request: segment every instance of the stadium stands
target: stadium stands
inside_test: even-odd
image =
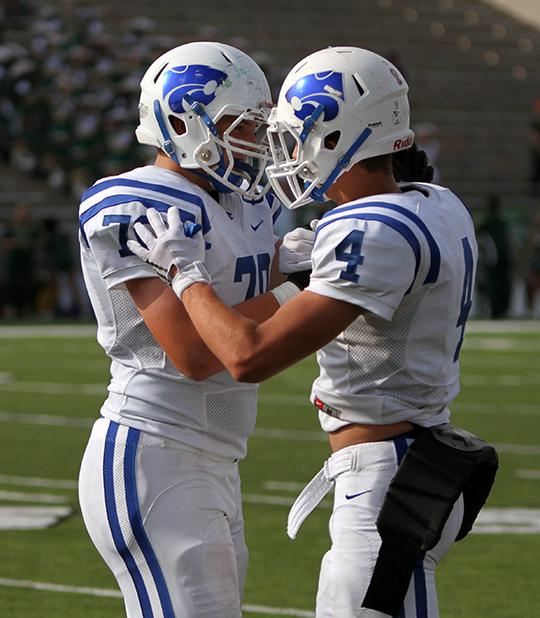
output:
[[[19,74],[32,73],[31,88],[41,88],[35,81],[44,79],[57,88],[56,98],[49,90],[49,104],[55,107],[55,134],[62,148],[47,148],[39,170],[57,188],[73,187],[74,192],[95,176],[131,164],[135,144],[127,132],[133,123],[138,79],[146,60],[174,42],[211,38],[224,40],[245,48],[264,64],[275,90],[290,66],[309,51],[336,43],[355,44],[398,57],[412,86],[413,123],[434,122],[442,146],[439,164],[442,178],[474,206],[483,202],[485,195],[496,192],[505,200],[524,200],[528,192],[528,134],[533,102],[540,94],[540,75],[534,69],[540,55],[540,32],[483,2],[471,0],[378,0],[367,3],[311,1],[306,9],[290,9],[290,1],[278,0],[256,7],[237,0],[172,5],[162,0],[154,0],[150,12],[146,0],[119,1],[90,9],[84,2],[57,0],[53,5],[36,8],[37,16],[16,18],[2,34],[3,45],[17,41],[40,66],[35,71],[19,59]],[[20,119],[24,114],[40,114],[30,105],[14,110]],[[79,142],[75,145],[67,134],[74,129]],[[10,95],[3,87],[3,113]],[[21,96],[19,91],[12,100],[18,108]],[[59,166],[69,171],[50,174]],[[75,124],[69,116],[75,115],[81,121]],[[25,135],[26,146],[33,141]]]
[[[524,287],[529,267],[527,251],[540,195],[540,182],[532,183],[531,153],[534,131],[540,136],[540,20],[533,26],[489,3],[501,4],[501,0],[372,0],[365,2],[311,0],[305,8],[296,8],[287,0],[254,5],[241,0],[207,0],[203,3],[172,3],[167,0],[142,0],[116,0],[112,3],[83,0],[4,0],[0,9],[0,315],[13,315],[12,303],[8,303],[8,232],[19,209],[30,211],[32,228],[41,240],[34,258],[39,276],[49,221],[55,219],[76,253],[77,205],[81,192],[97,178],[142,164],[153,158],[152,150],[135,143],[139,81],[148,63],[167,49],[191,40],[220,40],[244,49],[264,66],[275,93],[288,69],[307,53],[328,45],[347,44],[367,47],[387,56],[403,70],[411,86],[412,120],[425,149],[438,154],[437,166],[441,183],[449,186],[466,200],[479,224],[483,220],[486,205],[492,196],[498,198],[507,222],[513,251],[514,298],[510,315],[525,316]],[[50,315],[50,304],[38,300],[51,283],[36,280],[35,309],[39,315]],[[540,137],[537,158],[540,167]],[[75,313],[73,307],[60,313]]]

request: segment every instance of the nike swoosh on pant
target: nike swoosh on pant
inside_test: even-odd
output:
[[[373,490],[366,490],[361,492],[353,494],[346,494],[346,496],[345,496],[347,500],[350,500],[359,496],[363,495],[372,491]]]

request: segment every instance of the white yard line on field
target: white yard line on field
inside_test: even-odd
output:
[[[296,497],[280,496],[275,496],[256,494],[242,494],[242,503],[280,506],[291,507]],[[318,508],[328,509],[332,508],[332,500],[323,500],[318,504]]]
[[[535,404],[517,404],[485,403],[469,403],[465,401],[459,401],[451,404],[451,409],[455,412],[460,412],[473,415],[476,414],[481,415],[485,414],[490,415],[500,414],[523,415],[531,415],[533,416],[540,415],[540,406]]]
[[[58,504],[66,502],[66,498],[61,495],[26,492],[20,492],[0,490],[0,501],[25,502],[44,504]]]
[[[43,415],[0,411],[0,422],[38,425],[57,426],[88,428],[93,424],[94,419],[89,419],[66,417],[54,415]],[[323,442],[327,440],[326,434],[321,431],[308,431],[265,428],[260,427],[255,429],[253,438],[270,439],[309,441]],[[501,443],[492,445],[501,453],[519,455],[540,455],[540,445],[506,444]]]
[[[535,374],[523,375],[494,374],[486,375],[465,374],[461,378],[461,382],[462,386],[473,387],[483,387],[487,386],[492,387],[519,387],[540,384],[540,376]]]
[[[538,343],[536,339],[532,338],[528,340],[516,339],[501,337],[474,337],[466,338],[463,347],[468,351],[499,351],[517,353],[534,353],[538,351]]]
[[[46,382],[22,381],[9,381],[4,377],[0,382],[0,392],[16,392],[45,394],[62,395],[102,395],[103,397],[107,394],[106,384],[86,384]]]
[[[507,454],[520,455],[540,455],[540,445],[524,445],[516,444],[498,443],[494,443],[493,445],[499,453]]]
[[[24,325],[0,326],[0,338],[39,338],[58,337],[62,338],[83,337],[96,337],[97,333],[97,325],[52,325]]]
[[[0,485],[8,485],[23,486],[44,488],[53,489],[63,489],[76,490],[78,485],[76,481],[70,480],[48,479],[36,477],[25,477],[9,475],[0,475]]]
[[[96,337],[97,325],[93,324],[73,324],[69,325],[55,324],[46,325],[38,324],[34,325],[22,325],[0,326],[0,338],[65,337]],[[540,333],[540,320],[502,320],[498,321],[484,320],[470,320],[467,325],[467,332],[474,333],[518,333],[522,332],[529,333]]]
[[[531,480],[540,480],[540,470],[517,470],[514,475],[518,478],[526,479]]]
[[[282,490],[294,492],[299,492],[303,490],[305,486],[305,483],[291,482],[284,482],[268,480],[263,482],[263,489],[273,491],[278,490]]]
[[[79,594],[101,597],[122,598],[121,593],[117,590],[94,588],[63,585],[23,580],[19,580],[4,578],[0,578],[0,586],[37,590],[51,592]],[[242,609],[246,612],[279,616],[287,616],[305,618],[314,618],[314,613],[310,611],[293,608],[285,608],[269,607],[257,605],[245,604]]]
[[[25,424],[36,425],[59,426],[68,427],[80,427],[87,428],[93,425],[95,419],[88,419],[71,417],[67,417],[56,415],[44,415],[38,414],[0,411],[0,422]]]
[[[472,532],[480,534],[540,534],[540,509],[514,507],[492,508],[483,507]],[[44,507],[0,506],[0,529],[40,528],[52,525],[72,512],[69,507]],[[274,495],[245,493],[242,497],[243,504],[248,504],[283,507],[290,508],[300,488],[304,488],[304,483],[271,481],[262,482],[263,490],[282,490],[295,493],[291,495]],[[0,478],[0,483],[27,485],[49,487],[54,485],[75,488],[76,481],[49,479],[40,479],[32,477],[4,476]],[[532,470],[521,470],[515,475],[524,478],[540,479],[540,471]],[[5,499],[20,499],[19,495],[34,497],[41,494],[20,494],[15,497],[15,492],[0,492],[0,500],[6,494]],[[318,508],[329,511],[332,507],[332,497],[320,501]]]
[[[0,392],[35,393],[49,395],[82,395],[107,397],[107,385],[103,383],[66,383],[56,382],[18,381],[11,373],[0,373]],[[535,386],[540,384],[540,376],[534,374],[524,375],[511,375],[505,374],[492,374],[488,376],[477,374],[467,374],[462,377],[461,382],[464,387],[514,387]],[[259,402],[264,405],[287,406],[287,407],[300,406],[312,408],[308,394],[282,393],[264,393],[259,394]],[[465,405],[462,401],[456,405]],[[486,404],[472,404],[476,405],[488,405]]]
[[[540,320],[471,320],[467,322],[466,333],[518,333],[522,332],[531,333],[540,333]]]
[[[49,506],[45,507],[33,506],[4,506],[0,505],[0,530],[36,530],[50,527],[73,514],[73,509],[68,506]]]
[[[279,429],[256,427],[253,433],[253,437],[265,439],[273,439],[290,440],[328,442],[327,434],[322,431],[298,430]]]

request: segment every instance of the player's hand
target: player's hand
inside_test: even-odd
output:
[[[285,234],[283,241],[279,249],[279,265],[280,271],[284,274],[288,274],[301,271],[311,270],[311,255],[315,240],[315,236],[314,225],[315,221],[308,227],[299,227]]]
[[[168,210],[165,221],[156,209],[148,209],[147,214],[150,228],[139,221],[134,227],[135,231],[146,247],[136,240],[129,240],[127,244],[131,251],[153,267],[156,273],[172,287],[178,298],[189,285],[198,281],[211,282],[210,277],[204,266],[203,261],[205,253],[205,242],[201,232],[202,228],[201,224],[190,222],[182,222],[179,209],[173,207]]]
[[[394,176],[397,182],[432,182],[434,174],[434,169],[429,163],[426,153],[418,148],[415,143],[413,146],[407,149],[393,153],[392,157],[393,171]]]
[[[311,255],[315,240],[315,230],[318,220],[312,220],[310,224],[295,229],[285,235],[280,250],[279,260],[281,272],[287,275],[287,280],[291,281],[301,290],[305,289],[309,284],[312,270]]]

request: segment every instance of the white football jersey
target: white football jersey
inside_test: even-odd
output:
[[[321,409],[319,416],[324,430],[333,431],[349,423],[388,424],[406,420],[426,427],[446,422],[451,414],[447,406],[459,391],[459,355],[471,302],[477,259],[477,246],[472,218],[463,203],[449,190],[432,184],[416,183],[402,187],[403,193],[371,196],[333,209],[324,215],[317,226],[310,291],[360,306],[366,310],[341,334],[318,352],[320,375],[313,385],[312,399]]]
[[[226,370],[202,382],[196,382],[181,374],[163,352],[145,324],[124,284],[127,280],[157,276],[152,268],[128,249],[126,240],[136,238],[133,227],[136,222],[147,223],[146,212],[151,206],[165,213],[172,205],[180,209],[182,219],[201,223],[206,244],[205,264],[212,277],[215,290],[226,304],[233,305],[267,291],[276,238],[273,233],[273,224],[282,206],[270,196],[255,204],[248,203],[238,194],[221,194],[219,204],[212,197],[177,173],[154,166],[145,166],[120,175],[99,180],[83,195],[80,211],[80,243],[83,274],[98,324],[98,341],[112,360],[109,395],[101,410],[102,415],[116,422],[179,441],[187,445],[226,458],[240,458],[245,456],[247,439],[253,430],[256,414],[257,385],[236,382]]]

